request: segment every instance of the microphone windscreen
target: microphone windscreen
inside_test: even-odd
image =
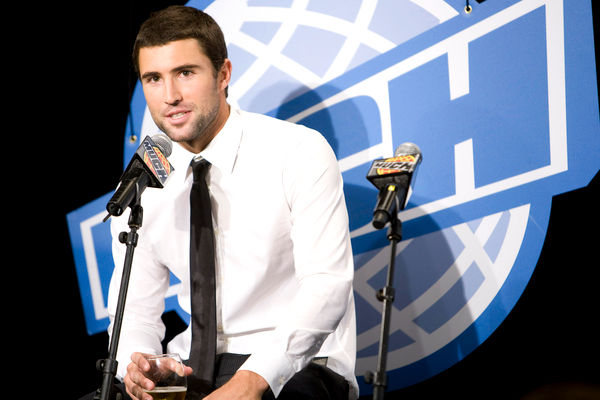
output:
[[[165,157],[169,157],[172,151],[172,143],[170,139],[164,134],[158,134],[151,137],[157,147],[159,148]]]
[[[420,149],[416,144],[408,142],[401,144],[396,150],[394,154],[396,156],[409,154],[412,155],[420,155],[421,153]]]

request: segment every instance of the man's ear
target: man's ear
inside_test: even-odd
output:
[[[232,64],[230,60],[229,59],[225,59],[218,74],[218,78],[219,90],[223,90],[228,87],[231,79],[232,68]]]

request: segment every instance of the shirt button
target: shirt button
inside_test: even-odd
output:
[[[217,326],[217,328],[218,332],[222,333],[223,331],[223,327],[222,323],[218,323]]]
[[[279,383],[280,385],[284,385],[285,381],[285,378],[284,377],[280,377],[279,379]]]

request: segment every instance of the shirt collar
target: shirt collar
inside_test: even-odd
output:
[[[191,173],[190,164],[193,159],[200,155],[210,162],[212,166],[217,168],[224,173],[231,173],[233,170],[242,134],[241,118],[239,110],[232,108],[229,116],[224,126],[203,151],[198,154],[195,154],[185,149],[177,143],[174,143],[172,153],[169,160],[176,171],[185,171],[184,179]]]

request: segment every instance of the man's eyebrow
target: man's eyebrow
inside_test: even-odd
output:
[[[177,73],[182,71],[185,70],[200,68],[200,66],[196,64],[183,64],[172,69],[171,72]],[[152,71],[151,71],[144,73],[141,77],[141,79],[145,79],[157,76],[160,76],[160,73]]]
[[[157,72],[154,72],[150,71],[152,72],[147,72],[142,75],[141,78],[143,80],[153,77],[161,75]]]
[[[191,64],[191,63],[189,64],[184,64],[172,69],[172,72],[179,72],[183,70],[197,69],[201,67],[200,66],[196,64]]]

